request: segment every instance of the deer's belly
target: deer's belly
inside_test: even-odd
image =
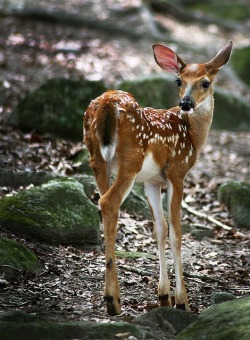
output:
[[[162,182],[164,181],[161,171],[161,170],[157,163],[155,162],[151,153],[148,153],[144,159],[142,167],[140,171],[137,175],[135,181],[137,182],[154,181],[154,180]]]

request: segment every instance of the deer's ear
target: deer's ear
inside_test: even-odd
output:
[[[178,73],[180,72],[180,68],[178,64],[179,63],[181,64],[182,68],[186,66],[185,62],[178,56],[169,48],[163,45],[159,44],[155,44],[151,47],[153,47],[154,56],[157,63],[162,69],[168,72],[173,73]]]
[[[207,63],[206,64],[207,68],[211,70],[215,70],[215,71],[219,69],[228,62],[230,58],[233,45],[232,41],[229,41],[227,45],[220,50],[212,60]]]

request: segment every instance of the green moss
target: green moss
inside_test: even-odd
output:
[[[10,118],[10,122],[19,126],[24,131],[35,130],[40,133],[49,133],[54,136],[75,141],[82,141],[82,128],[83,114],[92,99],[93,99],[105,91],[106,87],[100,82],[81,80],[78,81],[65,79],[51,79],[44,84],[38,89],[31,93],[18,104],[15,111]]]
[[[149,253],[141,252],[134,252],[120,251],[116,251],[115,253],[118,258],[134,259],[139,258],[147,258],[155,260],[156,258],[156,256]]]
[[[177,336],[176,340],[191,340],[196,339],[215,340],[219,340],[223,339],[232,340],[238,339],[245,340],[249,339],[250,333],[250,297],[244,297],[246,298],[236,299],[216,305],[202,312],[196,321],[189,326]]]
[[[26,247],[15,241],[10,239],[2,238],[0,241],[0,270],[4,272],[8,276],[15,275],[15,270],[20,270],[29,272],[33,273],[37,273],[39,271],[40,267],[39,261],[34,253]]]

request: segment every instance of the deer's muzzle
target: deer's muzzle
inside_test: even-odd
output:
[[[190,96],[186,96],[184,97],[183,97],[179,104],[179,108],[180,107],[182,111],[187,111],[187,112],[194,109],[195,105],[195,104],[191,97]]]

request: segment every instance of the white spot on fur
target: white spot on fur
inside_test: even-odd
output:
[[[193,72],[197,72],[199,67],[199,65],[197,64],[192,64],[188,67],[189,71]]]

